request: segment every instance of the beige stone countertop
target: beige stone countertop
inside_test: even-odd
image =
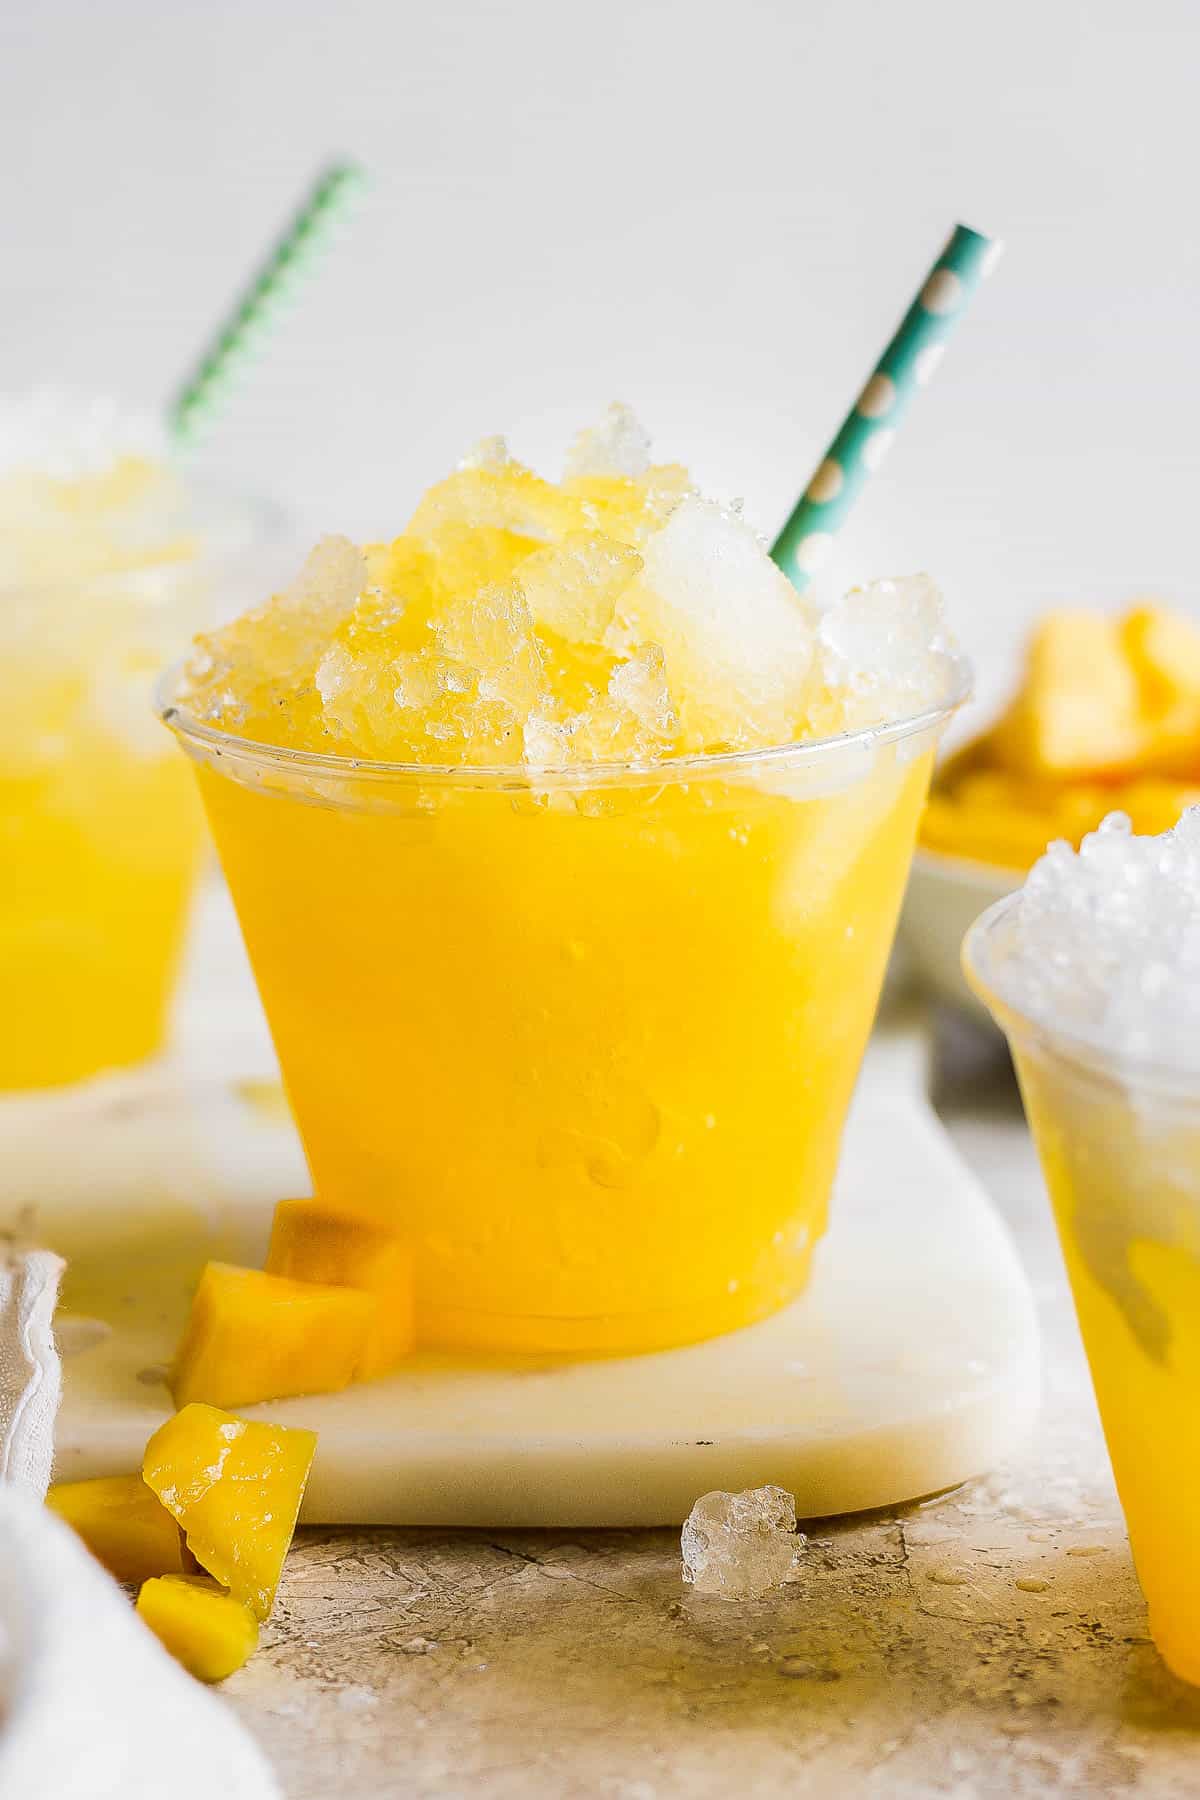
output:
[[[274,1760],[288,1800],[479,1797],[483,1800],[643,1800],[826,1796],[992,1800],[992,1796],[1200,1796],[1200,1696],[1169,1676],[1150,1643],[1039,1175],[1008,1066],[954,1027],[942,1035],[937,1103],[960,1149],[986,1183],[1013,1230],[1033,1280],[1045,1337],[1046,1397],[1037,1440],[1011,1466],[944,1497],[897,1512],[815,1524],[797,1580],[762,1602],[735,1604],[693,1596],[681,1586],[677,1533],[662,1531],[586,1533],[312,1530],[299,1536],[260,1655],[223,1690]]]

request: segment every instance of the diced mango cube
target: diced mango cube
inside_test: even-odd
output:
[[[146,1447],[143,1478],[178,1521],[199,1564],[260,1620],[269,1616],[283,1563],[293,1536],[317,1441],[312,1431],[238,1419],[211,1406],[190,1403],[158,1429]]]
[[[1143,710],[1162,714],[1181,704],[1200,707],[1200,630],[1193,621],[1167,609],[1146,604],[1133,609],[1124,617],[1120,628],[1123,647],[1137,675],[1141,688]]]
[[[94,1556],[118,1581],[136,1583],[151,1577],[183,1573],[186,1566],[183,1539],[179,1524],[139,1474],[57,1483],[47,1493],[47,1505],[74,1530]]]
[[[215,1406],[234,1406],[297,1395],[336,1391],[349,1384],[362,1364],[380,1305],[373,1295],[341,1286],[321,1285],[211,1261],[202,1274],[171,1374],[171,1391],[178,1407],[199,1400]]]
[[[1076,845],[1113,810],[1128,813],[1135,832],[1157,834],[1175,825],[1184,809],[1200,802],[1200,629],[1191,620],[1145,603],[1118,620],[1084,613],[1051,613],[1036,630],[1031,644],[1024,686],[999,724],[949,759],[938,776],[920,831],[925,847],[1026,870],[1052,839],[1063,838]]]
[[[1028,776],[1082,776],[1124,767],[1136,758],[1144,741],[1137,676],[1124,651],[1119,621],[1084,611],[1051,612],[1038,624],[1030,643],[1023,685],[1012,705],[990,735],[991,760]]]
[[[354,1375],[363,1380],[386,1373],[413,1350],[414,1342],[414,1281],[412,1255],[402,1238],[379,1223],[333,1209],[317,1199],[284,1200],[276,1207],[266,1265],[269,1273],[299,1282],[317,1282],[360,1290],[378,1297],[376,1316]]]
[[[167,1650],[195,1677],[206,1682],[219,1682],[242,1667],[258,1646],[258,1622],[251,1610],[208,1577],[175,1575],[146,1580],[139,1594],[135,1609]]]

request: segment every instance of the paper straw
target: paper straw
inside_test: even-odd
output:
[[[865,482],[889,451],[899,421],[916,390],[927,383],[941,359],[946,342],[978,286],[998,261],[1004,245],[960,224],[936,260],[772,548],[771,556],[798,589],[803,589],[832,549],[834,538]]]
[[[312,267],[328,242],[334,226],[345,216],[350,201],[365,183],[365,172],[356,164],[341,161],[323,168],[263,263],[220,324],[170,404],[166,421],[171,436],[178,444],[193,444],[215,417],[242,369],[256,352],[286,299]]]

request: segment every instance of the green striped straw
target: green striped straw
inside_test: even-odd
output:
[[[834,538],[869,475],[879,466],[891,446],[897,425],[917,388],[926,384],[940,361],[946,342],[977,287],[996,264],[1004,245],[962,225],[958,225],[928,275],[771,549],[771,557],[801,591],[832,549]]]
[[[261,266],[227,314],[170,403],[166,420],[171,437],[179,446],[195,443],[220,409],[241,370],[255,354],[286,301],[311,268],[366,179],[363,168],[351,162],[336,162],[322,169]]]

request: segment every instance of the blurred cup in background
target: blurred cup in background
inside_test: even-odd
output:
[[[66,1083],[149,1058],[164,1045],[174,982],[205,841],[200,807],[169,737],[152,714],[151,695],[156,672],[180,654],[196,630],[263,593],[284,540],[282,517],[270,505],[193,484],[153,457],[107,453],[59,466],[34,454],[29,467],[14,466],[11,451],[0,471],[0,875],[0,1090],[21,1090]]]

